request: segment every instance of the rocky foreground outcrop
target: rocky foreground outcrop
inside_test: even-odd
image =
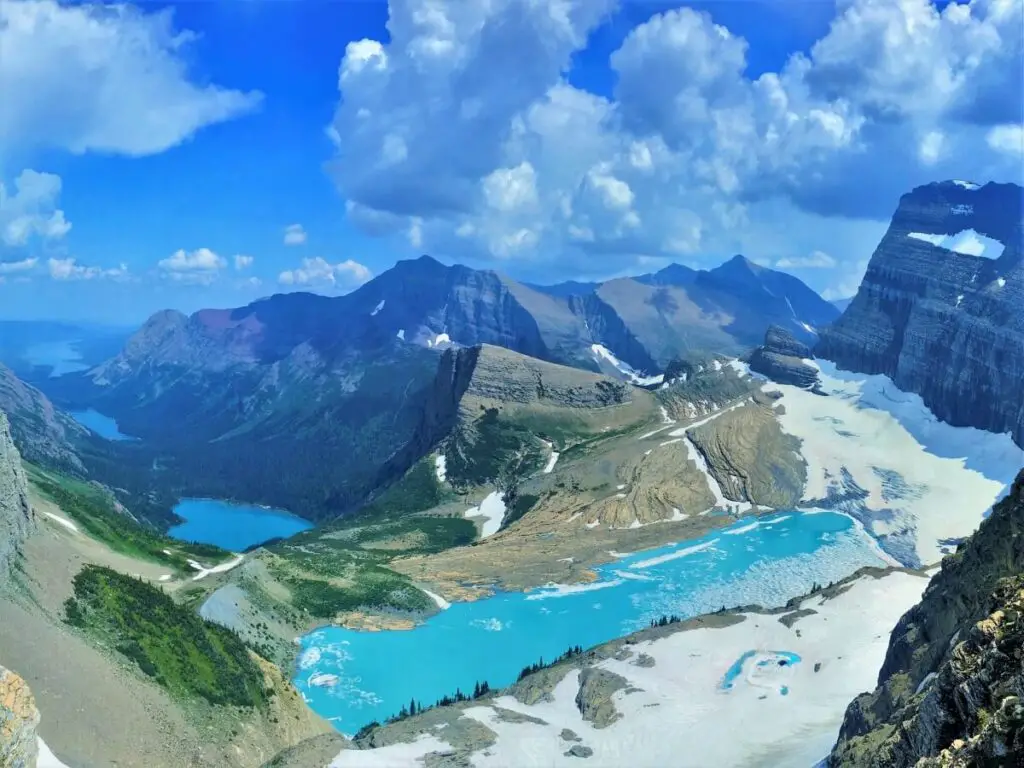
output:
[[[889,376],[899,388],[919,394],[938,418],[958,426],[972,426],[1000,433],[1010,432],[1019,445],[1024,445],[1024,253],[1022,249],[1022,212],[1024,189],[1014,184],[987,184],[981,187],[963,182],[945,182],[919,187],[902,197],[888,230],[873,255],[857,295],[839,320],[824,331],[814,352],[846,369]]]
[[[28,485],[21,463],[21,458],[12,438],[7,416],[0,410],[0,585],[4,582],[21,543],[35,525],[34,516],[28,500]]]
[[[12,672],[0,666],[0,765],[4,768],[36,768],[38,756],[38,739],[36,731],[40,721],[40,715],[33,696],[24,680]]]
[[[819,384],[818,370],[803,361],[814,357],[808,346],[797,340],[788,330],[776,325],[768,327],[765,337],[764,344],[752,353],[749,364],[752,370],[765,376],[779,383],[792,385],[807,389],[815,389]]]
[[[920,603],[905,614],[894,630],[876,690],[857,697],[849,707],[829,764],[831,768],[902,768],[912,766],[1019,766],[1024,750],[1024,471],[1020,472],[1009,496],[998,505],[976,534],[942,562],[942,571],[933,578]]]

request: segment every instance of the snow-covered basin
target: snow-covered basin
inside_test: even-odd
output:
[[[301,638],[301,650],[294,681],[312,708],[350,736],[366,723],[393,715],[413,697],[427,705],[458,688],[471,692],[476,681],[487,680],[493,688],[513,683],[522,667],[541,658],[551,659],[573,645],[592,646],[638,629],[664,614],[691,616],[745,603],[778,606],[818,585],[844,578],[863,565],[885,566],[876,544],[850,517],[832,512],[774,514],[753,525],[746,519],[706,537],[627,556],[598,569],[598,581],[574,586],[552,586],[527,593],[500,593],[486,600],[454,604],[411,631],[364,632],[336,627],[321,628]],[[718,673],[723,675],[736,658],[730,658]]]
[[[537,767],[574,768],[582,762],[567,751],[562,729],[571,729],[593,753],[587,763],[599,766],[718,768],[810,768],[826,756],[834,742],[847,705],[858,694],[873,687],[886,652],[890,631],[906,608],[918,600],[928,579],[902,572],[894,572],[883,578],[862,577],[840,594],[827,599],[813,597],[804,605],[814,611],[787,628],[776,616],[749,614],[733,626],[696,628],[632,646],[632,659],[607,659],[599,666],[625,678],[631,689],[614,694],[612,701],[621,718],[600,730],[583,719],[575,700],[579,686],[579,671],[569,671],[547,699],[528,706],[507,695],[462,709],[461,716],[481,723],[495,733],[497,741],[473,751],[469,762],[478,768]],[[449,751],[449,728],[438,728],[409,744],[399,743],[368,751],[342,750],[329,762],[329,768],[386,768],[419,765],[427,753]],[[651,658],[645,667],[634,663],[641,652]],[[528,716],[520,719],[500,714],[498,708]]]

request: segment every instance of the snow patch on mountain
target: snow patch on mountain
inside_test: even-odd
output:
[[[497,490],[487,496],[480,504],[467,510],[463,516],[467,518],[482,518],[480,538],[485,539],[498,532],[506,514],[506,507],[503,494]]]
[[[996,259],[1001,256],[1005,248],[1004,244],[999,241],[978,233],[972,229],[967,229],[953,235],[935,234],[912,232],[907,233],[908,238],[924,241],[941,248],[961,254]]]
[[[592,344],[591,349],[592,353],[598,362],[603,360],[610,364],[632,383],[638,386],[651,386],[663,383],[665,375],[661,374],[649,376],[642,372],[638,372],[626,363],[620,360],[609,350],[601,344]]]

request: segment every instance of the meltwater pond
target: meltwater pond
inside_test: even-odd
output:
[[[321,628],[303,637],[294,681],[312,708],[349,736],[369,722],[394,715],[413,698],[425,706],[454,691],[472,692],[475,682],[486,680],[493,689],[513,683],[523,667],[542,658],[551,660],[573,645],[591,646],[648,626],[651,620],[670,613],[688,617],[738,605],[778,606],[818,585],[845,578],[862,566],[885,566],[874,542],[846,516],[830,512],[778,514],[755,521],[743,520],[699,539],[623,557],[597,569],[600,578],[594,583],[543,588],[527,593],[502,593],[481,601],[455,604],[411,631],[365,632],[334,627]]]
[[[236,503],[213,499],[187,498],[181,500],[174,508],[174,512],[186,521],[169,529],[168,534],[180,540],[212,544],[228,550],[237,552],[276,538],[286,538],[311,527],[311,523],[285,511],[247,504]]]

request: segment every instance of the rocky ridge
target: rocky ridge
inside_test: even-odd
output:
[[[20,545],[35,526],[35,517],[28,500],[28,483],[21,465],[21,458],[12,438],[7,415],[0,410],[0,583],[6,580],[7,575],[12,566]]]
[[[767,330],[763,345],[757,348],[751,355],[749,363],[752,370],[778,383],[789,384],[807,389],[815,389],[819,384],[818,370],[803,361],[814,357],[808,346],[799,341],[787,330],[777,325],[772,325]]]
[[[912,766],[1013,766],[1024,750],[1024,502],[1024,474],[1022,470],[1008,497],[998,504],[976,533],[942,562],[942,570],[932,580],[919,603],[904,615],[893,632],[875,691],[861,695],[850,704],[829,762],[830,768],[900,768]]]
[[[1010,433],[1019,445],[1024,445],[1024,255],[1022,230],[1024,190],[1018,185],[990,183],[982,186],[952,181],[922,186],[903,196],[887,231],[872,256],[859,291],[843,315],[824,332],[814,352],[848,370],[888,375],[901,390],[918,393],[937,417],[952,424]]]

